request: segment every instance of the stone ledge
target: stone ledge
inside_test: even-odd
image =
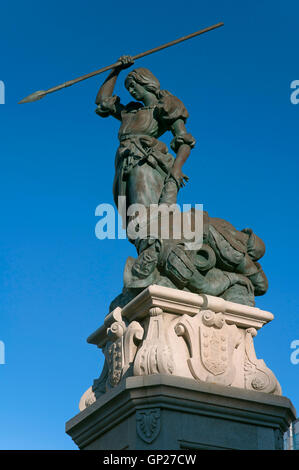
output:
[[[271,321],[274,317],[272,313],[258,308],[239,304],[209,295],[201,294],[194,294],[180,290],[162,286],[152,285],[143,291],[122,309],[117,308],[106,317],[104,325],[98,329],[87,338],[87,343],[100,345],[102,337],[106,334],[106,325],[113,313],[119,310],[123,318],[125,318],[130,322],[136,320],[142,320],[147,316],[150,309],[155,307],[162,308],[163,312],[179,315],[187,315],[194,316],[202,310],[211,310],[216,313],[222,312],[228,324],[232,323],[241,328],[254,328],[258,330],[265,324]]]
[[[101,347],[102,341],[102,337],[106,335],[107,324],[110,325],[110,320],[115,312],[119,311],[122,317],[127,319],[130,322],[136,320],[142,320],[147,316],[150,309],[156,307],[161,308],[165,312],[180,315],[186,314],[190,316],[194,316],[202,310],[213,310],[215,313],[222,312],[228,324],[234,324],[239,327],[260,329],[265,324],[273,320],[274,316],[271,312],[265,311],[258,308],[227,301],[221,298],[203,294],[200,295],[176,289],[155,285],[151,285],[142,292],[121,309],[118,307],[105,317],[104,325],[99,328],[87,338],[87,342]]]
[[[222,312],[225,316],[226,320],[230,320],[238,326],[245,328],[254,327],[258,329],[275,318],[272,313],[258,308],[227,301],[221,298],[202,294],[201,295],[161,286],[155,285],[151,285],[125,306],[122,310],[122,316],[126,318],[130,321],[137,319],[139,320],[147,316],[149,308],[156,307],[162,308],[166,312],[181,315],[186,314],[192,316],[196,315],[201,309],[209,309],[215,312]]]
[[[191,379],[162,375],[154,375],[141,377],[129,377],[111,391],[102,396],[94,403],[66,423],[66,431],[73,439],[80,448],[85,448],[95,440],[113,429],[117,429],[118,425],[141,409],[154,408],[201,417],[244,424],[261,428],[268,428],[277,429],[279,433],[285,432],[296,413],[290,401],[284,397],[231,387],[226,387],[214,384],[198,383]]]

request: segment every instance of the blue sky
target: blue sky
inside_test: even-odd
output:
[[[150,68],[160,80],[161,86],[181,98],[189,112],[188,130],[196,137],[198,143],[184,169],[191,180],[179,196],[179,203],[202,203],[211,216],[226,218],[238,228],[251,227],[265,241],[267,250],[262,264],[269,280],[269,291],[265,296],[257,298],[257,307],[274,312],[275,320],[261,331],[255,341],[257,353],[276,374],[286,395],[299,407],[298,379],[299,366],[290,362],[290,343],[299,338],[298,317],[298,206],[299,106],[290,103],[290,83],[299,78],[297,55],[299,3],[295,1],[262,0],[255,2],[232,0],[187,1],[115,2],[53,0],[49,2],[12,0],[1,5],[0,20],[1,65],[0,76],[6,87],[6,105],[0,105],[1,210],[0,293],[0,340],[5,343],[6,365],[0,365],[0,449],[72,449],[76,447],[64,432],[64,422],[77,413],[80,396],[100,373],[103,360],[100,351],[86,343],[86,337],[101,324],[111,301],[121,291],[123,269],[127,256],[135,256],[134,248],[125,240],[98,240],[93,232],[96,223],[95,210],[98,204],[112,202],[112,187],[118,123],[112,119],[100,119],[94,112],[94,98],[104,76],[96,77],[32,104],[18,105],[19,100],[33,91],[50,87],[113,62],[122,54],[135,54],[220,21],[226,23],[223,28],[141,60],[137,64]],[[131,100],[123,85],[124,73],[115,89],[125,102]]]

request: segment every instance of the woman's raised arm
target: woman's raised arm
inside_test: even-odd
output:
[[[95,102],[97,105],[101,105],[105,99],[110,98],[113,94],[114,88],[120,71],[129,67],[134,64],[132,57],[127,55],[124,55],[117,60],[123,64],[112,70],[100,88],[97,95]]]

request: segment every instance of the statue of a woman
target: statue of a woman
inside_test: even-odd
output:
[[[120,144],[116,154],[113,191],[116,206],[120,195],[126,197],[127,207],[133,204],[141,204],[147,208],[154,204],[175,204],[178,191],[188,179],[182,172],[182,167],[195,143],[194,138],[187,132],[185,124],[189,114],[182,102],[166,90],[161,90],[158,79],[146,68],[138,68],[130,72],[125,81],[125,86],[136,101],[132,102],[125,106],[120,103],[120,98],[112,94],[120,71],[132,65],[133,61],[130,56],[124,56],[119,59],[122,65],[113,70],[100,88],[96,100],[97,107],[96,111],[101,117],[113,116],[122,122],[119,131]],[[128,258],[124,276],[124,292],[111,304],[114,306],[124,304],[146,287],[153,283],[194,292],[220,296],[228,300],[254,306],[254,295],[263,295],[267,290],[268,284],[266,276],[257,261],[263,256],[265,249],[263,242],[249,229],[238,231],[228,221],[209,217],[206,212],[206,231],[203,235],[204,241],[203,249],[194,252],[187,248],[185,240],[167,239],[157,236],[148,236],[144,239],[133,239],[138,255],[138,259]],[[176,154],[176,158],[169,153],[165,144],[157,139],[167,131],[171,131],[174,136],[170,146]]]
[[[152,204],[175,204],[178,190],[189,178],[182,173],[182,167],[195,143],[195,139],[186,131],[185,122],[188,117],[188,113],[182,102],[166,90],[161,90],[159,81],[147,68],[138,68],[130,72],[125,81],[125,86],[136,101],[132,102],[125,106],[121,103],[118,96],[113,95],[114,86],[121,70],[131,66],[134,62],[130,56],[123,56],[118,60],[123,64],[112,70],[100,89],[96,98],[97,109],[96,113],[103,117],[112,116],[121,121],[118,137],[120,142],[115,161],[115,175],[113,187],[114,200],[117,206],[119,196],[126,196],[127,206],[137,203],[148,207]],[[176,159],[169,153],[165,144],[157,139],[169,129],[174,137],[171,143],[171,147],[176,154]]]

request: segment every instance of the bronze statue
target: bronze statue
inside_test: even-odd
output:
[[[112,95],[120,71],[133,65],[134,61],[130,56],[123,56],[116,62],[121,64],[114,68],[100,88],[96,98],[96,113],[102,117],[112,116],[121,122],[118,135],[120,143],[115,158],[115,174],[113,186],[114,199],[117,206],[119,196],[126,196],[127,206],[134,204],[141,204],[147,208],[154,204],[159,206],[163,204],[172,205],[176,203],[178,191],[189,179],[181,170],[195,144],[195,138],[186,130],[187,111],[183,103],[169,92],[161,89],[159,81],[148,69],[140,67],[130,72],[125,79],[125,86],[135,100],[126,105],[122,104],[118,96]],[[187,241],[183,236],[179,239],[148,235],[148,238],[134,240],[138,255],[138,259],[128,258],[124,275],[124,288],[122,294],[113,301],[110,308],[124,305],[150,284],[154,284],[222,297],[229,300],[250,305],[255,305],[254,295],[264,295],[268,286],[267,279],[258,262],[265,252],[264,243],[249,228],[239,232],[226,220],[209,217],[208,212],[203,212],[204,222],[203,245],[198,249],[188,249]],[[176,154],[176,159],[169,153],[165,144],[157,139],[169,130],[174,135],[170,146]]]

